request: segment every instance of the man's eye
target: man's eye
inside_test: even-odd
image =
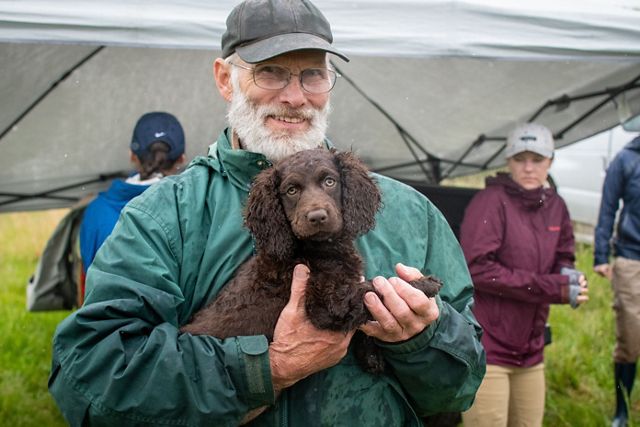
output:
[[[280,80],[284,80],[288,79],[289,71],[281,67],[277,66],[265,65],[255,69],[255,77],[258,79]]]
[[[331,187],[335,186],[337,181],[332,177],[326,177],[324,181],[324,184],[329,187]]]

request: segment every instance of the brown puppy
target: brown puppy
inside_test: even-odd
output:
[[[289,299],[294,265],[301,263],[306,264],[310,271],[305,294],[305,308],[310,321],[318,328],[345,332],[353,330],[372,318],[364,304],[363,297],[366,292],[375,291],[370,281],[361,281],[363,262],[354,245],[354,239],[372,229],[375,224],[375,215],[381,204],[380,192],[365,166],[351,153],[320,149],[299,152],[277,163],[274,167],[264,171],[256,177],[245,208],[245,223],[255,238],[256,255],[241,266],[232,280],[226,285],[213,302],[195,315],[190,323],[181,328],[182,332],[215,336],[221,338],[264,334],[271,342],[277,319]],[[384,361],[373,340],[359,331],[354,337],[357,357],[364,370],[380,374],[384,369]],[[439,291],[441,283],[430,275],[411,283],[432,298]]]

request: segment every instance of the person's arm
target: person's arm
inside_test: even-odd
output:
[[[601,200],[597,224],[594,233],[594,266],[599,268],[594,268],[596,272],[605,275],[609,274],[608,268],[610,252],[610,242],[613,232],[616,214],[619,208],[619,204],[624,186],[623,159],[620,152],[609,165],[603,185]]]
[[[417,414],[425,416],[440,412],[462,411],[469,408],[485,373],[485,353],[480,341],[481,330],[471,311],[473,288],[459,245],[445,219],[430,202],[426,212],[428,224],[427,249],[427,258],[421,270],[426,274],[434,274],[443,280],[443,287],[439,294],[431,300],[405,283],[422,275],[419,270],[400,265],[396,266],[397,278],[376,278],[376,287],[384,296],[384,303],[373,294],[368,295],[366,303],[378,323],[368,324],[360,328],[366,333],[377,338],[386,360]]]
[[[532,303],[569,303],[570,293],[568,276],[559,273],[542,274],[522,269],[508,267],[500,262],[498,252],[503,245],[504,235],[505,213],[501,206],[501,201],[492,194],[485,191],[477,194],[467,208],[461,227],[461,243],[468,266],[476,289],[486,293]]]
[[[194,425],[237,425],[249,410],[274,403],[275,391],[296,381],[314,369],[337,363],[346,350],[350,336],[328,333],[320,339],[305,341],[314,351],[299,342],[313,332],[306,328],[296,329],[292,324],[301,325],[298,313],[279,321],[276,339],[270,347],[264,335],[223,339],[179,333],[179,326],[188,320],[193,289],[182,289],[180,283],[183,249],[177,233],[168,232],[171,221],[159,222],[153,215],[129,206],[121,221],[98,254],[90,271],[85,305],[62,322],[56,331],[49,389],[70,425],[100,424],[137,425],[141,423],[162,425],[170,422]],[[291,354],[305,354],[296,360]]]
[[[295,267],[291,289],[290,300],[281,313],[275,328],[273,341],[269,344],[269,355],[273,386],[276,397],[286,388],[314,373],[337,364],[347,353],[349,344],[355,331],[346,334],[318,329],[310,322],[306,314],[304,294],[309,271],[305,265],[300,264]],[[245,424],[260,415],[268,407],[264,406],[250,411],[243,419],[241,424]]]
[[[563,267],[571,268],[573,269],[575,265],[575,240],[573,227],[568,210],[565,203],[561,199],[562,203],[562,217],[560,227],[560,234],[556,248],[555,259],[555,263],[552,271],[555,273],[560,273]]]
[[[306,314],[304,294],[306,282],[309,275],[308,267],[301,264],[295,267],[290,300],[281,313],[275,328],[273,342],[269,345],[270,364],[274,389],[277,393],[312,374],[337,364],[346,355],[350,341],[355,331],[344,333],[318,329],[311,323]]]

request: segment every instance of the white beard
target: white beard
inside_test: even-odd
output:
[[[256,105],[243,93],[237,80],[237,73],[232,73],[233,96],[227,114],[228,121],[232,128],[237,134],[244,149],[254,152],[263,154],[267,159],[274,162],[302,150],[315,148],[321,146],[325,137],[330,109],[329,101],[322,110],[311,107],[296,109],[273,105]],[[302,133],[291,135],[285,131],[279,132],[271,130],[265,125],[265,121],[268,116],[281,116],[302,118],[308,120],[311,128]]]

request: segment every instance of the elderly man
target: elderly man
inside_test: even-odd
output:
[[[337,79],[328,62],[328,53],[348,59],[332,47],[330,24],[316,7],[306,0],[246,0],[231,12],[222,41],[222,58],[215,60],[214,73],[219,92],[228,103],[229,128],[223,131],[207,156],[196,159],[183,174],[163,180],[126,207],[114,231],[96,257],[88,273],[85,305],[66,319],[56,331],[50,390],[70,425],[237,425],[252,419],[252,425],[419,426],[421,417],[444,411],[459,411],[469,407],[485,371],[484,352],[479,342],[480,329],[471,312],[472,286],[462,253],[444,218],[430,202],[408,187],[384,177],[376,176],[384,197],[375,229],[358,240],[357,245],[366,262],[366,277],[372,277],[385,302],[370,292],[364,302],[376,320],[361,327],[382,349],[389,370],[376,376],[360,370],[349,346],[353,332],[345,334],[315,329],[307,319],[302,304],[308,269],[300,264],[295,269],[290,301],[280,315],[272,343],[263,336],[248,336],[225,339],[179,333],[179,327],[217,294],[241,263],[253,254],[251,237],[242,224],[242,207],[254,176],[274,161],[302,149],[331,145],[325,138],[330,91]],[[431,300],[405,283],[424,273],[435,274],[445,282],[441,294]]]

